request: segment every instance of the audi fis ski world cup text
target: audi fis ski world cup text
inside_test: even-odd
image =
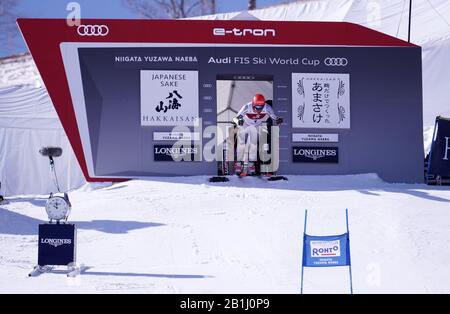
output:
[[[331,57],[329,56],[323,59],[311,57],[284,58],[280,57],[268,57],[232,56],[223,57],[209,56],[208,59],[208,64],[220,64],[253,65],[267,65],[286,66],[299,65],[316,67],[322,64],[328,67],[346,67],[349,63],[349,59],[342,57]],[[155,56],[125,55],[120,56],[114,56],[114,62],[119,63],[198,63],[202,60],[200,57],[191,55],[177,56],[172,56],[168,55],[162,56]],[[87,37],[91,35],[83,35]]]
[[[349,63],[348,58],[338,57],[326,57],[323,61],[319,59],[315,58],[295,58],[265,57],[249,57],[245,56],[225,57],[216,57],[210,56],[208,62],[210,64],[227,64],[250,65],[288,65],[286,66],[296,65],[311,66],[316,67],[322,64],[329,67],[346,67]]]

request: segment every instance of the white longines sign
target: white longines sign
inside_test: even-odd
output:
[[[319,128],[350,129],[350,89],[349,74],[331,73],[292,73],[292,92],[293,128]]]
[[[193,126],[199,118],[198,71],[141,70],[141,126]]]

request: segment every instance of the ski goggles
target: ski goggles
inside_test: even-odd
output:
[[[264,107],[264,105],[255,105],[254,108],[255,109],[259,111],[261,111]]]

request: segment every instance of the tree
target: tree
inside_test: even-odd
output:
[[[0,0],[0,45],[8,47],[12,47],[13,38],[18,35],[18,29],[16,25],[16,15],[14,10],[18,3],[18,0]]]
[[[140,16],[146,18],[175,18],[173,19],[185,18],[191,16],[208,14],[212,14],[216,13],[216,0],[122,0],[125,5]]]
[[[255,10],[256,8],[256,0],[249,0],[248,3],[248,10]]]
[[[215,14],[217,11],[216,4],[216,0],[202,0],[202,6],[201,4],[202,11],[202,15],[211,14]]]
[[[0,0],[0,36],[4,36],[5,35],[5,31],[9,31],[16,28],[15,23],[15,18],[14,9],[17,5],[17,0]]]

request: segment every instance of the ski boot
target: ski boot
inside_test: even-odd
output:
[[[234,167],[234,171],[237,176],[240,176],[242,172],[243,168],[242,162],[237,162],[239,161],[235,162]]]
[[[263,174],[262,172],[262,176],[266,178],[268,178],[272,177],[272,173],[268,172],[264,172]]]
[[[256,171],[255,163],[253,162],[249,162],[248,165],[248,175],[253,176],[255,175]]]
[[[248,174],[248,164],[249,163],[245,162],[239,175],[239,177],[246,177]]]

